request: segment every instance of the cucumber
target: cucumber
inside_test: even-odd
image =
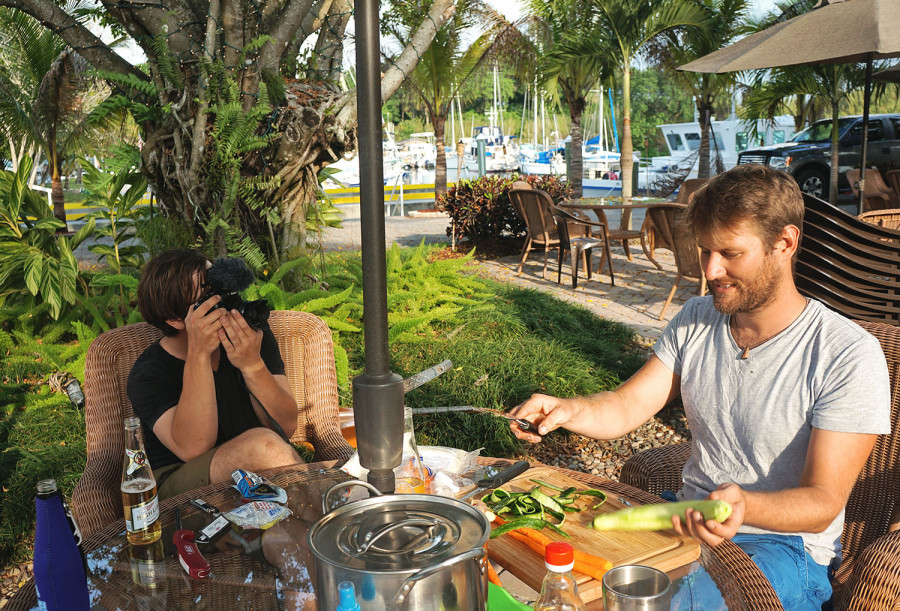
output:
[[[678,515],[683,519],[686,509],[691,508],[702,513],[705,519],[722,522],[733,512],[730,504],[721,500],[695,500],[672,503],[667,503],[630,507],[611,513],[601,514],[595,517],[592,523],[594,529],[604,531],[614,530],[625,531],[644,531],[663,530],[672,528],[672,515]]]

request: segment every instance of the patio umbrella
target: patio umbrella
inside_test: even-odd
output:
[[[900,56],[900,0],[820,0],[812,10],[786,21],[782,22],[678,68],[685,71],[713,73],[720,73],[808,64],[845,63],[866,62],[863,125],[868,125],[872,64],[873,60]],[[867,151],[868,129],[863,129],[860,167],[865,168]],[[861,172],[859,192],[859,206],[862,211],[865,172]]]
[[[358,133],[360,168],[361,232],[365,345],[365,372],[353,380],[353,404],[360,463],[369,470],[368,481],[382,492],[394,492],[394,467],[400,463],[402,449],[404,392],[402,377],[391,372],[388,353],[387,286],[385,247],[381,97],[381,78],[378,0],[362,0],[356,3],[356,53],[358,80]]]

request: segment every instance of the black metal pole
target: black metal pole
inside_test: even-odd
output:
[[[390,371],[388,345],[383,173],[382,157],[381,78],[378,0],[360,0],[355,4],[356,52],[361,231],[365,349],[365,372],[353,380],[354,417],[361,465],[369,470],[368,481],[382,492],[394,492],[394,469],[401,462],[403,426],[403,398],[402,378]]]
[[[866,60],[865,84],[864,93],[864,101],[860,163],[860,172],[858,202],[858,214],[862,214],[865,197],[865,180],[867,157],[868,129],[868,125],[870,110],[871,81],[873,57],[872,53],[866,53]]]

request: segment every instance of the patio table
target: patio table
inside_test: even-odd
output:
[[[123,520],[119,520],[96,532],[83,543],[88,562],[92,609],[252,609],[316,608],[308,593],[304,607],[304,592],[314,591],[307,568],[314,561],[310,555],[297,552],[296,540],[305,539],[306,527],[321,518],[321,494],[334,483],[352,478],[329,462],[279,468],[263,473],[271,480],[288,491],[290,504],[298,515],[299,530],[290,531],[293,539],[278,541],[279,535],[261,545],[260,531],[245,531],[242,537],[232,530],[213,542],[214,549],[201,549],[211,566],[210,578],[192,581],[183,571],[174,553],[172,540],[175,507],[181,507],[183,527],[198,530],[211,520],[187,502],[198,497],[224,511],[240,504],[239,494],[225,481],[169,499],[161,503],[162,536],[159,542],[146,546],[130,546],[125,536]],[[768,583],[745,553],[729,541],[713,549],[703,546],[699,560],[669,573],[676,585],[703,568],[711,575],[730,609],[781,609]],[[659,501],[658,497],[612,480],[575,471],[557,469],[568,476],[638,504]],[[35,586],[31,579],[6,605],[7,611],[36,608]],[[291,574],[284,574],[266,560],[280,544],[293,552],[281,568]],[[498,470],[512,461],[481,457],[478,464]],[[588,609],[602,609],[602,602],[598,600],[588,604]],[[366,490],[354,487],[354,498],[361,498]]]
[[[632,258],[626,241],[633,239],[640,239],[642,248],[646,257],[659,269],[663,269],[653,256],[653,252],[656,237],[651,226],[647,226],[644,221],[645,217],[641,217],[642,225],[640,229],[633,229],[630,225],[632,211],[638,210],[645,211],[649,208],[659,205],[659,203],[641,202],[627,204],[609,202],[603,199],[599,200],[568,200],[561,202],[558,206],[586,215],[589,220],[592,213],[596,221],[605,224],[608,229],[610,241],[622,241],[629,262]],[[618,229],[611,227],[607,217],[607,211],[619,211],[621,215]]]

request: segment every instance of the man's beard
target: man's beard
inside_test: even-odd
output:
[[[781,269],[776,266],[774,256],[766,255],[763,263],[755,277],[749,280],[740,282],[731,282],[736,294],[727,296],[718,294],[713,290],[714,307],[721,313],[727,315],[733,315],[737,313],[750,313],[758,311],[771,303],[776,298],[777,288],[782,281],[783,273]],[[717,284],[724,282],[716,280]]]

